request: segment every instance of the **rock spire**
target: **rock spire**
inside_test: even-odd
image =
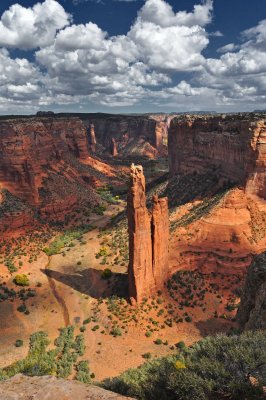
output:
[[[162,287],[168,275],[168,247],[169,229],[168,206],[168,199],[164,198],[158,199],[158,195],[153,197],[153,206],[151,216],[146,206],[145,179],[142,166],[136,166],[132,163],[131,167],[130,182],[127,204],[128,229],[129,235],[129,268],[128,272],[129,286],[129,294],[131,301],[139,303],[143,298],[153,294]]]

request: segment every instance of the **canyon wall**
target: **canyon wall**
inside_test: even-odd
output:
[[[169,122],[171,118],[165,115],[145,116],[110,115],[92,114],[84,114],[82,119],[88,130],[89,135],[91,138],[91,125],[94,130],[94,135],[98,144],[97,149],[98,154],[103,154],[122,157],[135,156],[146,156],[150,158],[154,158],[167,155],[167,139]]]
[[[40,194],[39,190],[42,186],[43,180],[47,177],[49,173],[58,168],[61,174],[68,176],[69,179],[80,179],[78,175],[71,166],[66,164],[64,158],[70,154],[80,160],[84,160],[89,156],[88,147],[87,131],[80,120],[74,118],[68,119],[42,118],[35,118],[33,119],[10,120],[0,121],[0,149],[1,153],[0,168],[0,180],[1,186],[7,189],[20,198],[28,201],[33,204],[38,204],[40,200]]]
[[[172,120],[169,130],[169,160],[170,172],[173,177],[176,174],[189,174],[193,173],[202,174],[209,172],[216,175],[219,179],[221,184],[230,181],[237,183],[243,186],[248,194],[266,198],[266,121],[263,117],[250,114],[239,115],[200,117],[189,116],[186,118],[176,118]]]
[[[251,265],[248,270],[246,280],[241,298],[241,303],[237,315],[237,320],[242,330],[247,330],[266,329],[266,252],[255,256]]]
[[[82,203],[94,205],[99,202],[99,197],[92,189],[95,185],[95,181],[105,174],[112,174],[111,167],[90,156],[90,145],[88,141],[87,129],[79,118],[58,118],[54,117],[14,118],[0,119],[0,149],[1,153],[0,166],[0,231],[15,230],[24,226],[33,226],[33,215],[37,212],[42,219],[64,220],[68,213]]]
[[[128,230],[129,234],[129,267],[128,271],[129,291],[130,301],[139,303],[144,297],[148,297],[156,293],[156,290],[162,288],[168,276],[168,250],[169,228],[168,203],[167,198],[158,199],[155,195],[153,201],[153,207],[151,216],[146,208],[145,179],[142,167],[132,164],[131,168],[130,183],[127,204]]]
[[[171,201],[179,199],[177,203],[178,207],[172,217],[172,232],[170,242],[170,264],[173,272],[179,269],[198,269],[204,273],[238,274],[244,275],[251,262],[252,255],[261,253],[266,250],[266,122],[264,115],[248,114],[238,114],[221,116],[181,116],[172,120],[169,130],[169,153]]]

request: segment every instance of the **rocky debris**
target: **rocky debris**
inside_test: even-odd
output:
[[[162,287],[168,276],[168,243],[169,233],[168,210],[168,203],[167,198],[158,199],[158,197],[154,195],[152,214],[151,217],[146,206],[145,183],[145,179],[142,166],[136,166],[132,164],[131,169],[130,182],[130,186],[128,194],[127,209],[129,240],[129,268],[128,272],[129,286],[129,295],[132,302],[140,302],[144,297],[148,297],[153,294]]]
[[[130,399],[129,397],[125,397],[107,390],[91,385],[84,384],[76,381],[66,380],[50,376],[40,376],[30,377],[19,374],[5,381],[0,382],[0,396],[1,400],[60,400],[123,400]]]
[[[231,116],[189,116],[181,118],[176,118],[171,121],[169,132],[169,157],[170,173],[173,177],[176,174],[202,174],[208,172],[214,172],[219,180],[221,186],[225,183],[230,182],[234,182],[244,187],[247,194],[256,196],[266,198],[266,121],[263,115],[258,118],[243,114]]]
[[[244,330],[266,329],[266,252],[255,256],[251,265],[248,270],[245,284],[241,298],[240,306],[237,314],[237,318],[240,328]]]

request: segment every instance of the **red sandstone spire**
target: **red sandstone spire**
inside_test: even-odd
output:
[[[151,218],[146,207],[145,182],[142,166],[135,166],[133,163],[131,167],[130,184],[127,206],[129,241],[129,268],[128,272],[129,284],[129,295],[132,302],[140,302],[144,297],[148,297],[156,292],[157,289],[161,288],[166,279],[168,270],[168,239],[169,233],[168,210],[168,203],[167,198],[162,199],[154,198],[154,204]]]

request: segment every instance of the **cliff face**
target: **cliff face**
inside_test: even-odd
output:
[[[146,207],[145,180],[142,167],[133,165],[131,167],[130,187],[128,194],[127,212],[128,220],[129,244],[129,267],[128,271],[129,287],[129,295],[132,302],[140,302],[143,298],[155,294],[156,291],[162,287],[168,276],[168,250],[169,228],[168,205],[167,198],[158,199],[156,195],[153,200],[153,206],[151,217]]]
[[[255,119],[239,116],[230,116],[226,117],[200,117],[196,118],[190,117],[183,119],[177,119],[172,120],[169,131],[169,156],[170,172],[172,176],[176,174],[184,174],[195,173],[202,174],[208,172],[214,172],[219,179],[221,184],[229,180],[237,183],[243,186],[247,194],[254,195],[265,198],[266,194],[266,121],[263,119]]]
[[[262,253],[262,254],[255,256],[251,265],[248,270],[248,271],[239,309],[237,315],[237,319],[242,330],[266,329],[266,252]]]
[[[0,179],[1,185],[17,196],[28,201],[33,204],[38,204],[40,200],[40,195],[39,190],[42,185],[43,179],[48,176],[49,172],[56,169],[58,167],[65,176],[76,175],[70,166],[64,165],[64,157],[69,153],[78,159],[84,160],[89,156],[88,149],[87,132],[81,121],[77,119],[71,119],[37,118],[29,120],[9,120],[0,122],[0,150],[2,156],[0,162]]]
[[[96,118],[94,115],[83,117],[84,124],[86,125],[90,136],[91,136],[91,124],[94,128],[94,133],[98,146],[98,153],[103,153],[111,155],[117,155],[124,157],[133,155],[138,156],[146,156],[152,158],[159,156],[167,156],[167,142],[169,118],[163,115],[159,116],[100,116]]]
[[[173,217],[173,223],[174,227],[170,242],[170,264],[174,270],[179,269],[199,269],[204,272],[237,273],[245,273],[252,259],[252,254],[257,254],[266,250],[266,139],[266,120],[260,116],[245,114],[221,117],[182,117],[172,120],[169,132],[169,157],[172,191],[175,196],[179,193],[181,200],[183,191],[189,199],[179,202],[181,206]],[[228,190],[228,183],[235,188]]]
[[[33,208],[37,209],[42,218],[47,218],[59,220],[63,220],[68,212],[73,210],[77,204],[88,203],[92,205],[98,203],[98,197],[92,188],[104,175],[113,176],[112,168],[96,159],[90,155],[87,130],[82,121],[76,118],[36,117],[34,118],[8,119],[0,121],[0,149],[1,153],[0,166],[0,189],[10,194],[0,200],[1,217],[0,222],[0,231],[10,230],[30,225],[33,217]],[[19,201],[24,202],[24,207],[17,208]]]

